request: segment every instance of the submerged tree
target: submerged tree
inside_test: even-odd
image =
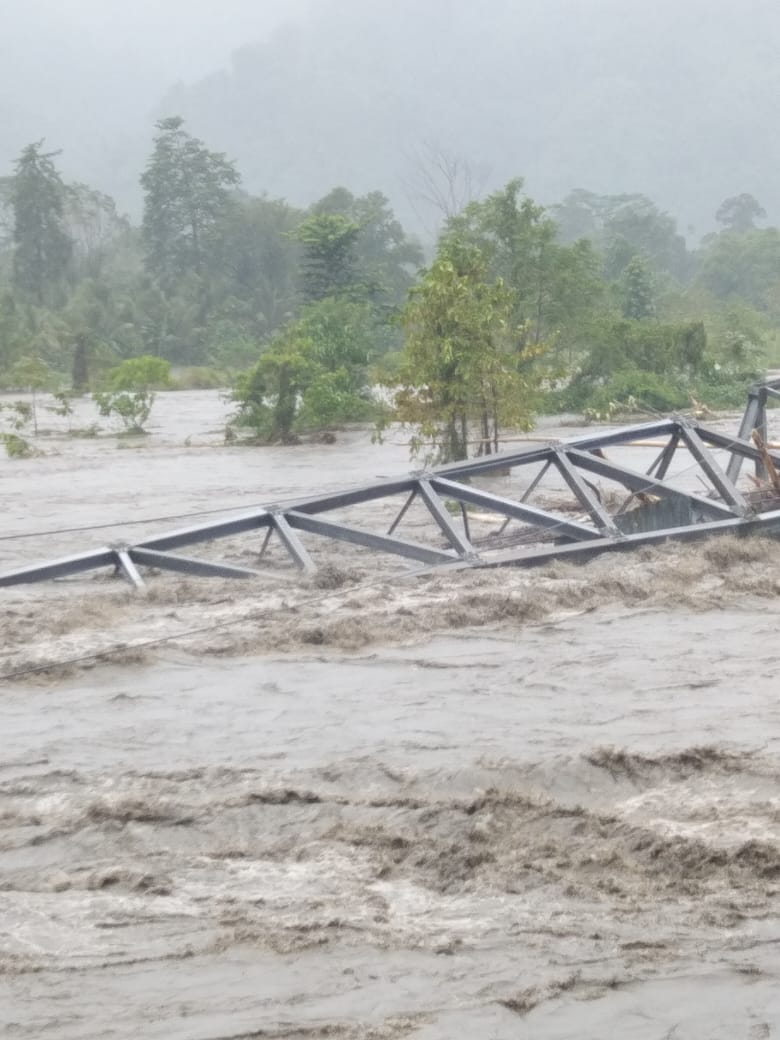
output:
[[[290,323],[276,335],[253,368],[238,380],[233,396],[239,407],[237,421],[239,425],[250,427],[260,441],[290,443],[301,433],[327,430],[342,423],[369,419],[375,414],[375,407],[369,391],[367,370],[372,340],[372,317],[369,305],[342,298],[330,297],[306,306],[298,319]]]
[[[13,214],[13,284],[16,289],[39,305],[55,300],[69,267],[73,249],[64,218],[66,189],[53,161],[58,152],[42,152],[43,141],[26,146],[16,163],[11,192],[11,203]]]
[[[501,427],[529,428],[541,374],[529,363],[546,348],[525,343],[524,330],[513,323],[514,295],[501,279],[490,278],[488,258],[478,246],[454,235],[442,240],[438,254],[419,286],[413,289],[402,319],[406,338],[401,360],[400,387],[396,395],[396,419],[418,427],[412,446],[413,454],[422,454],[430,441],[440,462],[466,459],[474,427],[478,428],[477,454],[498,450]]]

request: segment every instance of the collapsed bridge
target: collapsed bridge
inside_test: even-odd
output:
[[[411,473],[407,476],[276,505],[153,536],[135,543],[115,544],[0,574],[0,587],[68,577],[110,567],[138,587],[143,587],[142,570],[151,568],[205,576],[252,578],[262,574],[272,540],[282,546],[291,565],[308,574],[318,569],[309,541],[319,538],[409,560],[426,568],[532,566],[558,559],[578,559],[672,539],[689,540],[721,534],[779,533],[780,529],[780,454],[767,446],[767,403],[780,397],[780,377],[751,387],[739,430],[733,437],[689,417],[677,416],[547,443],[526,442],[514,450]],[[191,557],[177,551],[197,544],[249,536],[257,542],[256,567],[249,568],[227,561]],[[613,456],[636,444],[660,448],[646,471],[630,468]],[[416,509],[415,540],[400,536],[398,530]],[[361,507],[372,504],[370,523],[359,523]],[[745,462],[755,470],[746,482],[739,479]]]

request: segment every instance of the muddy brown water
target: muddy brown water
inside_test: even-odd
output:
[[[0,682],[0,1034],[15,1037],[214,1039],[244,1037],[487,1037],[762,1038],[779,1032],[780,728],[778,631],[780,572],[775,543],[728,541],[523,574],[517,571],[396,579],[361,555],[331,554],[332,584],[282,580],[283,560],[262,587],[158,576],[141,598],[105,575],[2,591],[0,667],[7,673],[33,663],[50,665],[123,643],[132,653]],[[107,435],[91,440],[44,436],[42,458],[0,463],[5,512],[1,535],[266,502],[407,471],[409,466],[401,432],[379,447],[357,430],[335,446],[254,451],[220,446],[224,404],[215,393],[163,395],[152,435],[135,448]],[[120,523],[115,530],[0,542],[2,569],[127,537]],[[233,560],[250,551],[236,540],[218,550]],[[204,635],[186,634],[209,618],[225,625]],[[151,635],[168,641],[133,650]]]

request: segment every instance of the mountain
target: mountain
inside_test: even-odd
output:
[[[697,237],[711,229],[718,204],[726,197],[748,191],[760,200],[772,221],[780,222],[780,137],[778,133],[780,6],[773,0],[751,0],[739,6],[722,0],[628,4],[623,0],[497,0],[486,6],[459,0],[318,0],[284,18],[282,7],[261,26],[246,21],[251,6],[244,0],[226,0],[223,21],[202,21],[203,0],[188,7],[144,48],[138,32],[127,55],[106,43],[106,25],[92,37],[71,34],[67,61],[75,80],[64,89],[61,65],[43,70],[34,90],[0,102],[0,160],[37,136],[66,149],[62,163],[137,208],[137,178],[147,156],[154,117],[181,113],[191,131],[237,160],[247,188],[306,204],[340,183],[359,193],[378,188],[387,193],[405,223],[422,228],[436,221],[419,197],[431,156],[445,154],[467,164],[476,182],[489,190],[520,174],[533,197],[550,204],[578,186],[600,193],[644,192],[680,219],[681,228]],[[221,68],[214,47],[244,40]],[[181,81],[164,92],[160,82],[166,71]],[[37,42],[31,38],[25,61],[30,66]],[[208,60],[217,71],[192,74]],[[216,36],[207,47],[197,28]],[[49,99],[40,119],[42,96]]]

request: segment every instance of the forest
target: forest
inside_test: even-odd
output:
[[[100,416],[116,416],[130,431],[144,428],[157,389],[223,387],[232,393],[237,415],[227,434],[261,443],[286,442],[358,421],[380,428],[393,420],[413,424],[418,452],[433,442],[441,460],[497,450],[504,429],[528,429],[539,411],[574,411],[596,420],[621,414],[724,407],[741,402],[746,386],[767,367],[780,364],[780,230],[767,226],[762,203],[747,192],[725,198],[713,216],[718,229],[691,249],[671,216],[642,194],[599,195],[580,188],[547,208],[529,198],[519,175],[494,192],[478,194],[466,162],[431,149],[420,168],[420,188],[437,217],[436,239],[423,244],[404,229],[381,190],[358,194],[340,184],[305,209],[245,190],[237,163],[191,134],[181,116],[158,120],[139,179],[144,211],[137,225],[121,213],[112,197],[60,174],[60,156],[41,141],[28,144],[0,180],[0,387],[8,393],[50,391],[66,410],[71,395],[92,394]],[[24,402],[5,398],[0,417],[7,452],[22,451],[30,418]]]

